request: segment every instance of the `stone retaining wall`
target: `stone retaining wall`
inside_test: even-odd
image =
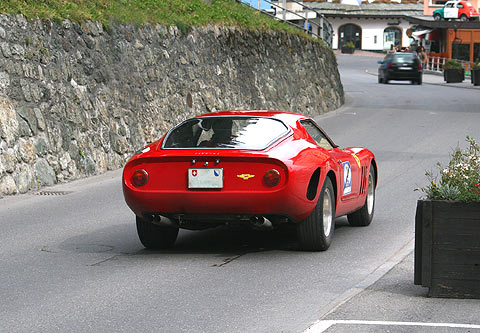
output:
[[[160,137],[163,132],[178,122],[196,114],[225,109],[274,109],[300,112],[312,116],[337,108],[343,103],[344,97],[335,58],[332,52],[318,44],[300,37],[280,32],[251,32],[229,27],[198,27],[185,34],[175,27],[153,26],[149,25],[139,28],[133,26],[113,25],[105,30],[100,23],[86,22],[81,25],[67,21],[60,24],[42,20],[28,21],[21,15],[9,16],[0,15],[0,195],[22,193],[42,187],[120,168],[134,151]]]

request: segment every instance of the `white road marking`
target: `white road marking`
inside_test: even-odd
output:
[[[304,333],[320,333],[325,331],[331,327],[338,324],[353,325],[371,325],[394,326],[409,326],[432,327],[460,328],[475,329],[480,329],[480,325],[470,324],[443,323],[433,323],[411,322],[384,321],[377,321],[355,320],[320,320],[307,329]]]

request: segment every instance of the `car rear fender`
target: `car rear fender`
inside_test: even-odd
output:
[[[317,195],[317,192],[320,179],[321,171],[319,166],[313,173],[311,177],[307,188],[307,192],[306,196],[308,200],[314,200]]]
[[[330,179],[334,189],[334,194],[336,201],[338,200],[337,193],[338,193],[337,188],[338,188],[337,181],[336,172],[330,167],[335,164],[333,163],[327,163],[321,168],[317,168],[313,173],[310,179],[307,189],[307,196],[306,194],[307,199],[311,201],[319,197],[319,192],[323,185],[326,179],[328,178]]]
[[[338,196],[337,178],[334,171],[332,170],[330,170],[327,175],[330,179],[334,189],[334,195],[336,199],[336,204],[335,208],[336,206],[337,208]]]

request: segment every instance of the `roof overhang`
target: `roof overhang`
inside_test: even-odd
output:
[[[402,15],[386,15],[376,14],[378,15],[372,14],[367,14],[337,13],[323,13],[324,16],[328,18],[332,18],[336,17],[343,18],[350,18],[379,19],[386,19],[384,20],[393,19],[404,19],[408,16]]]
[[[465,21],[467,22],[459,21],[436,21],[422,18],[414,17],[404,17],[409,23],[417,25],[421,25],[423,27],[431,29],[480,29],[480,21]]]

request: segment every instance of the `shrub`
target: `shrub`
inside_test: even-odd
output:
[[[444,69],[461,69],[463,68],[461,63],[456,61],[457,60],[451,59],[449,59],[445,62]]]
[[[431,171],[427,171],[426,175],[429,180],[429,186],[417,189],[425,193],[427,199],[436,200],[456,200],[469,202],[474,201],[480,202],[480,145],[472,138],[467,136],[466,141],[470,144],[464,151],[457,147],[452,153],[448,165],[444,166],[437,162],[439,170],[439,175],[434,175]]]
[[[473,64],[471,69],[474,70],[480,70],[480,59],[477,59],[475,63]]]

